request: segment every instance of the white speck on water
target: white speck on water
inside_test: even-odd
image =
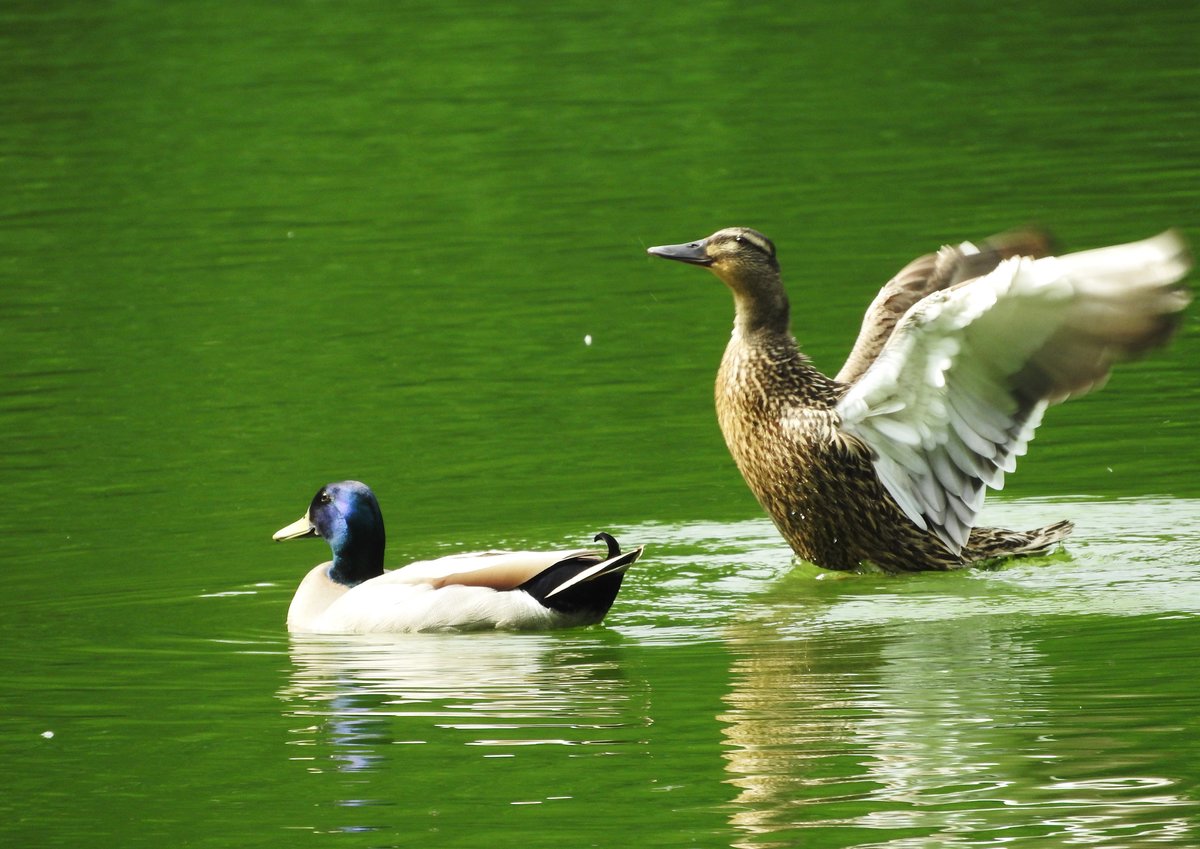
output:
[[[584,336],[584,344],[587,346],[591,346],[592,342],[592,337],[589,333]]]
[[[52,739],[55,735],[52,730],[47,730],[43,732],[42,731],[41,736],[45,739]]]

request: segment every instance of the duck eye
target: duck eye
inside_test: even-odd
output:
[[[322,491],[319,498],[320,503],[324,504],[328,504],[332,502],[332,497],[328,491]]]

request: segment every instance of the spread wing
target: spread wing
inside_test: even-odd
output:
[[[1000,234],[988,238],[977,246],[969,242],[944,246],[935,254],[928,254],[910,262],[882,288],[865,313],[859,334],[845,364],[835,378],[838,382],[849,384],[858,380],[876,358],[902,316],[915,304],[929,294],[990,272],[1004,259],[1016,256],[1042,257],[1049,253],[1052,241],[1048,233],[1035,229],[1023,229]]]
[[[928,295],[905,313],[871,365],[836,406],[844,430],[872,449],[876,474],[914,524],[934,532],[955,553],[965,544],[988,487],[999,489],[1036,430],[1046,406],[1102,385],[1115,362],[1134,357],[1166,341],[1191,295],[1178,282],[1191,266],[1185,243],[1177,233],[1169,231],[1144,241],[1057,257],[1007,259],[988,274]]]

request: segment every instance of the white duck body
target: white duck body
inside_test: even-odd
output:
[[[642,555],[641,547],[622,554],[614,539],[603,533],[595,538],[607,541],[608,553],[587,549],[548,552],[528,551],[490,551],[460,554],[411,564],[389,572],[383,572],[384,532],[381,513],[371,490],[359,482],[348,481],[326,485],[316,495],[304,517],[274,534],[276,541],[319,535],[331,545],[335,558],[311,569],[297,588],[289,609],[286,626],[291,633],[346,634],[484,630],[531,630],[581,626],[601,622],[616,596],[625,571]]]
[[[594,620],[585,613],[569,613],[546,607],[527,592],[518,588],[497,589],[486,582],[507,583],[504,574],[534,576],[559,562],[585,555],[598,556],[596,551],[584,550],[561,552],[488,552],[468,553],[413,563],[349,588],[330,578],[331,560],[315,567],[305,576],[292,600],[287,617],[287,628],[292,633],[344,634],[487,630],[541,630],[592,624]],[[472,576],[483,583],[468,583]]]

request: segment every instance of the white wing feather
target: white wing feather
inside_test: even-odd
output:
[[[844,430],[870,447],[880,480],[907,516],[922,529],[932,530],[955,553],[965,544],[988,487],[999,489],[1032,438],[1047,405],[1102,385],[1115,361],[1130,358],[1162,342],[1173,327],[1172,315],[1187,305],[1191,295],[1177,283],[1191,266],[1185,243],[1170,230],[1145,241],[1057,257],[1008,259],[987,275],[926,296],[906,313],[874,362],[836,406]]]

